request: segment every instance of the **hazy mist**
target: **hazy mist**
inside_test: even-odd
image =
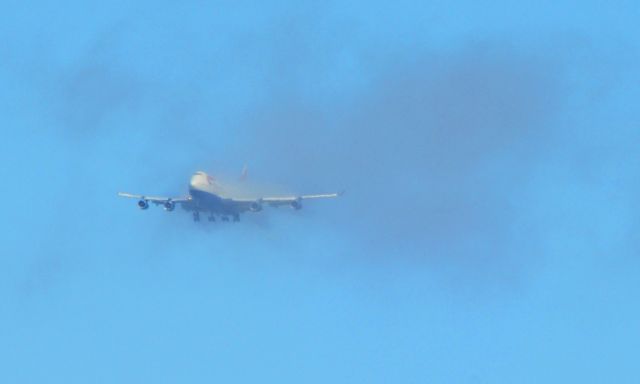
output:
[[[404,1],[395,6],[372,3],[281,4],[101,6],[90,10],[77,3],[70,14],[44,3],[36,12],[16,5],[15,17],[3,16],[0,79],[4,84],[0,99],[5,139],[0,145],[5,207],[1,282],[7,365],[17,367],[8,376],[9,382],[49,381],[195,381],[236,378],[240,381],[497,382],[541,382],[566,377],[608,379],[625,382],[632,366],[630,358],[603,357],[608,350],[627,350],[640,339],[632,295],[637,295],[639,160],[637,35],[633,13],[602,15],[595,4],[574,16],[571,4],[537,10],[503,10],[497,5],[455,7],[465,18],[441,4],[429,8]],[[341,199],[307,203],[299,213],[284,208],[243,215],[241,223],[193,223],[187,212],[139,211],[133,202],[116,197],[118,191],[164,195],[184,195],[190,174],[199,169],[235,181],[246,163],[253,189],[283,193],[347,192]]]

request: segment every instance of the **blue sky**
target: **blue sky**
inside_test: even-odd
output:
[[[0,378],[2,382],[292,382],[443,383],[636,382],[640,337],[638,297],[640,134],[638,127],[640,7],[633,2],[414,2],[136,2],[9,2],[3,3],[0,22],[0,108],[5,139],[0,142],[3,210],[0,268]],[[348,190],[343,200],[310,204],[299,212],[280,210],[247,217],[237,225],[195,225],[185,212],[141,211],[115,195],[119,190],[170,195],[184,193],[189,174],[198,169],[225,175],[236,175],[248,163],[251,178],[297,192]]]

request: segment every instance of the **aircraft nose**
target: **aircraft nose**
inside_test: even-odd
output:
[[[190,188],[195,189],[201,189],[206,188],[209,183],[208,182],[207,176],[203,173],[202,172],[198,172],[192,176],[190,182]]]

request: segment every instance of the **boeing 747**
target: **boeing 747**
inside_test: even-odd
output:
[[[191,211],[194,221],[200,221],[200,213],[206,214],[209,221],[215,221],[218,215],[222,221],[239,221],[240,214],[246,212],[261,212],[264,206],[278,207],[283,206],[288,206],[296,210],[302,209],[302,201],[314,199],[335,198],[343,193],[334,193],[320,194],[247,197],[234,195],[233,189],[226,188],[212,176],[199,170],[193,174],[190,180],[188,195],[179,197],[163,197],[134,194],[120,192],[118,195],[123,197],[137,199],[137,206],[143,210],[148,209],[150,203],[163,206],[164,210],[169,212],[174,210],[176,205],[180,205],[184,210]],[[244,170],[241,179],[246,178],[246,170]]]

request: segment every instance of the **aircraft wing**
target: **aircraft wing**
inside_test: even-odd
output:
[[[310,199],[333,198],[339,197],[342,193],[332,193],[328,194],[317,194],[311,195],[289,196],[265,197],[261,199],[263,202],[275,205],[285,204],[289,204],[295,201],[305,200]]]
[[[187,196],[188,197],[163,197],[142,195],[119,192],[118,195],[122,197],[138,199],[139,200],[153,203],[156,205],[164,205],[168,203],[172,203],[183,204],[191,202],[191,197]]]
[[[302,200],[316,199],[333,198],[341,196],[343,192],[338,193],[318,194],[303,195],[277,196],[268,196],[252,199],[229,199],[233,202],[241,206],[245,206],[247,210],[257,211],[261,210],[262,204],[264,204],[275,207],[288,205],[296,209],[300,209],[302,206]]]

